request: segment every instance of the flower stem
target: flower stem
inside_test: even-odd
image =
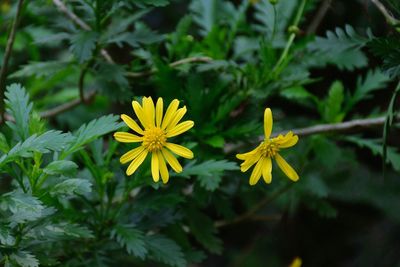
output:
[[[281,72],[283,63],[284,63],[288,55],[290,49],[296,36],[296,32],[292,32],[289,37],[284,49],[280,57],[273,70],[273,73],[275,77]],[[297,28],[303,14],[305,6],[307,0],[302,0],[298,9],[293,23],[289,28]]]

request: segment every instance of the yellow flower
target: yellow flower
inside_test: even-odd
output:
[[[296,257],[289,266],[290,267],[301,267],[302,263],[302,262],[301,258],[297,257]]]
[[[272,178],[271,174],[272,168],[272,158],[274,158],[277,164],[284,173],[293,181],[297,181],[299,177],[295,170],[291,167],[279,153],[280,149],[294,146],[298,141],[298,136],[294,135],[292,131],[290,131],[285,135],[280,135],[274,138],[270,139],[270,137],[272,130],[273,121],[271,109],[266,108],[264,114],[264,128],[265,140],[255,149],[247,153],[235,155],[237,158],[244,161],[241,165],[241,171],[245,172],[256,163],[249,180],[250,185],[255,185],[262,175],[264,180],[267,184],[271,183]]]
[[[141,146],[133,149],[121,156],[120,161],[123,164],[131,162],[126,171],[127,176],[132,175],[143,162],[148,154],[151,153],[151,171],[154,182],[158,182],[161,174],[162,182],[167,183],[169,179],[169,175],[166,163],[167,162],[176,173],[182,172],[182,167],[176,158],[170,151],[179,156],[190,159],[194,157],[191,150],[180,145],[168,142],[169,138],[179,135],[191,129],[194,125],[194,121],[189,121],[179,122],[187,111],[185,106],[178,109],[179,102],[176,98],[171,102],[163,116],[163,99],[159,97],[155,106],[151,97],[143,97],[141,106],[138,101],[132,101],[132,106],[135,113],[140,122],[143,127],[141,127],[128,115],[122,114],[121,118],[126,124],[130,128],[139,135],[123,132],[117,132],[113,135],[117,141],[125,143],[132,143],[141,142]]]

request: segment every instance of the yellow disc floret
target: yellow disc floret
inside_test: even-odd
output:
[[[153,128],[144,130],[144,133],[142,146],[143,146],[150,152],[160,151],[165,145],[167,139],[165,131],[160,128],[156,127]]]

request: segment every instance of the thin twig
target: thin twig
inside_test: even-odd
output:
[[[322,124],[304,128],[296,129],[293,130],[294,133],[300,136],[306,136],[316,134],[335,132],[345,132],[380,126],[384,124],[386,117],[382,115],[381,117],[365,119],[358,119],[340,123],[328,124]],[[396,116],[395,121],[400,121],[400,116]]]
[[[212,61],[213,59],[209,57],[189,57],[191,58],[186,58],[173,62],[168,65],[171,67],[176,67],[180,65],[191,63],[207,63]],[[158,69],[153,69],[149,70],[141,72],[127,72],[125,75],[128,77],[135,78],[149,76],[158,72]]]
[[[371,0],[371,1],[379,10],[385,18],[388,23],[393,26],[399,26],[400,24],[400,20],[396,19],[386,8],[379,0]]]
[[[10,35],[8,36],[6,48],[3,59],[3,61],[0,73],[0,117],[1,121],[5,121],[3,120],[6,119],[4,115],[5,107],[4,99],[6,84],[7,69],[15,38],[16,30],[18,25],[19,19],[23,4],[24,0],[19,0],[17,6],[16,14],[11,28]]]
[[[81,19],[74,13],[68,9],[66,5],[60,0],[53,0],[54,5],[56,5],[61,12],[65,14],[68,18],[83,29],[87,31],[89,31],[93,29],[86,23]],[[114,63],[114,61],[107,51],[105,49],[101,49],[100,54],[105,58],[107,62],[112,63]]]
[[[315,33],[322,21],[330,7],[332,0],[324,0],[319,8],[317,12],[306,31],[307,35]]]
[[[224,220],[215,222],[215,227],[223,227],[223,226],[235,224],[251,219],[258,211],[271,202],[276,199],[291,188],[294,183],[289,183],[283,187],[279,190],[270,195],[267,196],[259,202],[252,208],[246,212],[236,217],[235,219],[226,221]]]

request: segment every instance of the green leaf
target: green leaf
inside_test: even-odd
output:
[[[15,243],[15,238],[13,237],[10,229],[4,225],[0,224],[0,244],[7,246],[13,246]]]
[[[362,77],[358,77],[357,81],[357,85],[356,89],[354,93],[351,97],[347,106],[346,110],[350,110],[354,105],[360,101],[369,97],[371,92],[381,89],[386,87],[387,84],[391,79],[380,71],[378,69],[374,70],[369,70],[364,79]]]
[[[323,119],[327,122],[339,122],[343,119],[344,115],[344,113],[342,113],[342,105],[344,98],[344,89],[343,84],[339,81],[334,81],[329,89],[329,93],[327,98],[321,106],[322,114]]]
[[[15,122],[8,121],[7,124],[19,137],[20,140],[25,140],[29,135],[29,123],[30,115],[32,111],[32,103],[29,103],[29,96],[24,88],[19,84],[14,84],[7,86],[7,90],[5,93],[6,98],[5,101],[8,113],[13,116]]]
[[[76,174],[76,170],[78,169],[78,165],[75,163],[71,161],[65,160],[60,160],[58,161],[54,161],[47,165],[43,170],[44,173],[51,175],[61,175],[70,176]]]
[[[76,224],[68,223],[62,224],[60,224],[61,229],[62,228],[65,235],[75,238],[86,238],[86,239],[90,238],[94,238],[93,232],[85,226],[80,225]]]
[[[78,62],[82,63],[90,59],[93,55],[93,53],[96,47],[96,43],[97,41],[98,35],[96,32],[92,31],[80,31],[71,37],[71,44],[70,49],[78,61]]]
[[[21,69],[13,73],[10,77],[11,78],[12,78],[38,77],[36,78],[44,77],[44,78],[53,76],[63,70],[67,67],[68,62],[58,61],[48,61],[46,62],[29,62],[29,64],[24,65]]]
[[[348,141],[356,144],[360,147],[364,147],[370,149],[373,154],[376,155],[383,156],[382,146],[380,142],[376,140],[366,139],[360,139],[362,138],[351,136],[353,137],[349,137],[343,138]],[[396,171],[400,171],[400,154],[395,147],[387,147],[387,154],[386,163],[390,163]]]
[[[10,255],[10,259],[18,264],[19,266],[24,267],[37,267],[39,266],[39,262],[34,255],[29,252],[25,251],[19,251]]]
[[[53,196],[66,196],[71,195],[78,194],[82,195],[91,191],[91,187],[92,185],[88,180],[76,178],[72,178],[64,181],[56,185],[50,190],[50,194]]]
[[[202,163],[195,165],[195,161],[185,166],[183,172],[176,174],[177,176],[188,177],[192,175],[197,175],[201,186],[208,190],[213,191],[218,187],[221,181],[221,177],[224,171],[233,170],[237,170],[239,169],[236,163],[223,160],[216,161],[214,160],[209,160]]]
[[[195,210],[195,209],[187,210],[187,215],[186,217],[189,223],[190,229],[194,236],[204,247],[206,249],[213,253],[220,254],[222,251],[222,241],[216,237],[217,230],[214,226],[214,222],[208,217],[202,213]]]
[[[2,196],[0,200],[0,209],[5,210],[9,210],[13,215],[10,220],[17,223],[21,223],[27,221],[34,221],[41,217],[42,217],[45,208],[41,202],[37,198],[30,195],[15,191],[13,191]]]
[[[70,143],[66,149],[62,152],[62,158],[70,154],[79,150],[86,144],[91,142],[97,138],[110,132],[115,131],[123,126],[123,124],[117,122],[120,117],[113,115],[107,115],[91,121],[87,124],[82,125],[77,131],[74,135],[76,137],[74,141]]]
[[[135,256],[140,258],[140,259],[144,260],[148,252],[144,238],[143,232],[137,229],[130,225],[123,225],[118,224],[114,228],[111,233],[111,237],[116,239],[119,244],[123,247],[125,247],[128,253]]]
[[[327,53],[333,53],[337,54],[346,50],[357,50],[361,48],[366,45],[370,38],[365,37],[360,35],[356,33],[353,27],[349,25],[346,25],[344,30],[338,27],[335,30],[335,32],[331,31],[326,31],[326,37],[316,37],[314,42],[310,43],[308,47],[312,50]]]
[[[158,7],[162,7],[168,5],[170,1],[171,0],[136,0],[131,2],[138,4],[142,4],[154,6]]]
[[[0,133],[0,151],[4,153],[7,153],[10,149],[10,148],[7,142],[6,138],[3,133]]]
[[[389,76],[394,77],[400,76],[400,38],[393,36],[388,37],[375,38],[368,44],[374,54],[379,57],[383,60],[383,64],[382,68],[385,74]]]
[[[31,151],[32,152],[48,153],[52,151],[60,151],[65,149],[65,148],[73,139],[70,134],[66,134],[59,131],[55,131],[51,130],[51,131],[46,132],[39,136],[35,135],[30,136],[29,138],[22,142],[17,143],[8,153],[0,157],[0,167],[8,162],[12,161],[18,157],[32,157]]]
[[[225,143],[225,141],[223,137],[218,135],[216,135],[204,140],[204,144],[205,143],[215,148],[223,148]]]
[[[184,255],[180,247],[172,240],[162,235],[158,234],[156,235],[151,235],[146,237],[146,242],[151,258],[155,260],[166,264],[171,266],[182,267],[188,266],[184,256]]]

